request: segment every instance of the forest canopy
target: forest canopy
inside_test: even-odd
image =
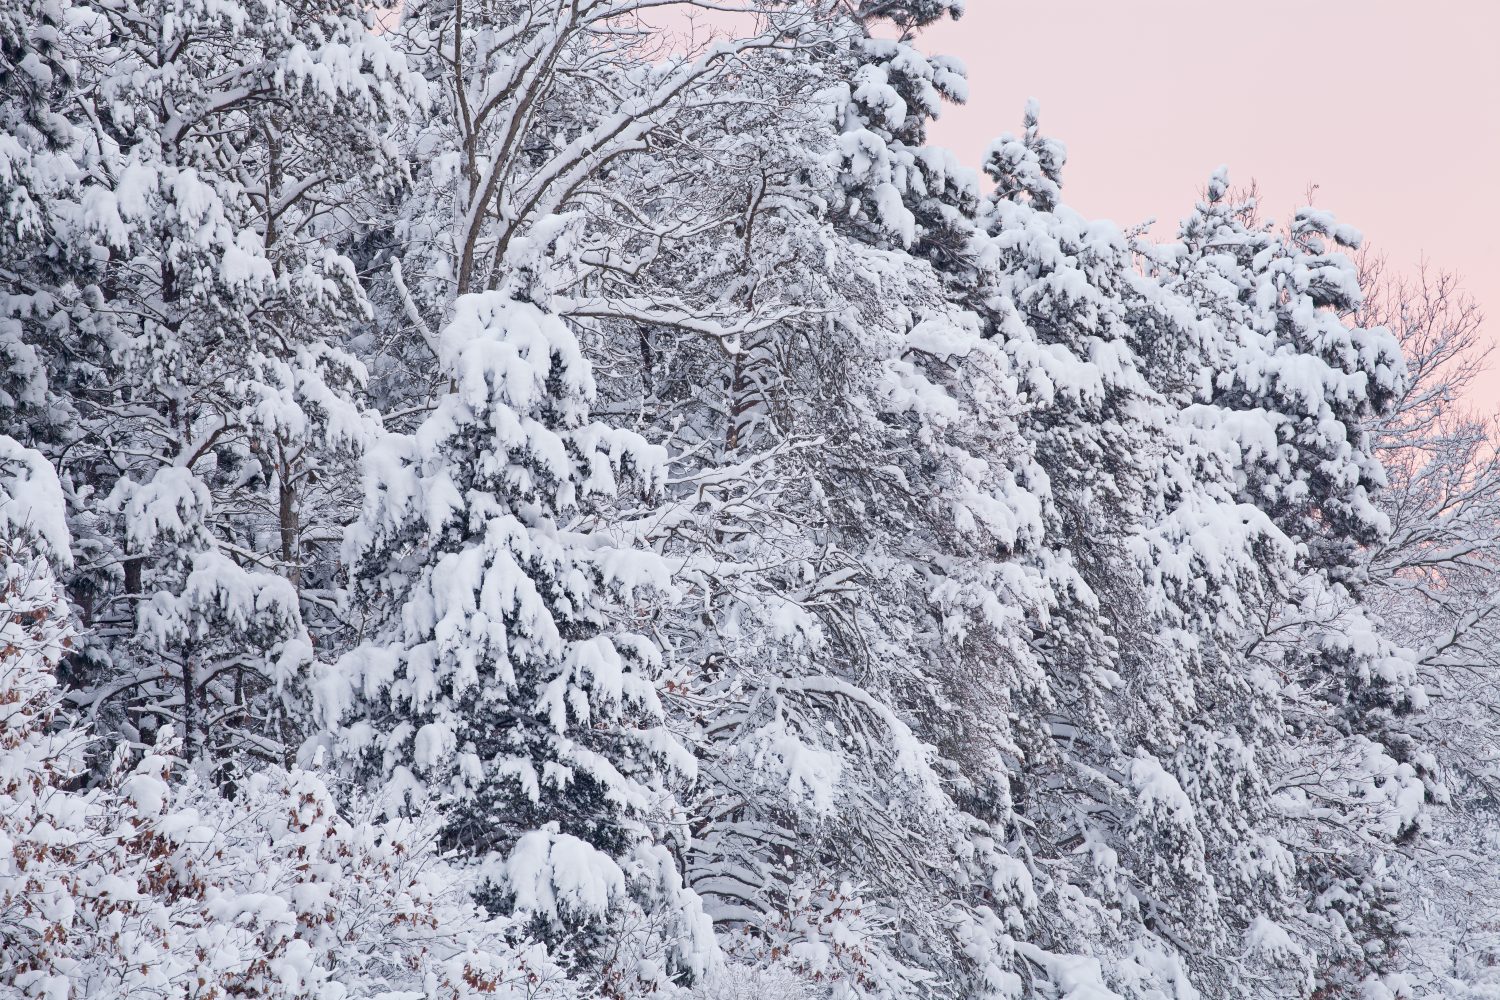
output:
[[[1064,145],[1043,130],[1037,106],[992,109],[998,139],[973,166],[926,140],[944,105],[971,99],[959,61],[924,50],[922,28],[962,14],[962,0],[409,0],[377,19],[339,0],[9,0],[0,11],[0,996],[62,998],[922,1000],[1500,997],[1496,791],[1500,471],[1492,425],[1462,403],[1487,354],[1480,316],[1451,275],[1387,273],[1356,230],[1312,206],[1273,220],[1221,170],[1162,213],[1182,222],[1164,235],[1085,217],[1067,206]]]

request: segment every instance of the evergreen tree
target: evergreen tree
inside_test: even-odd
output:
[[[346,745],[364,761],[394,814],[441,806],[447,843],[485,861],[491,907],[524,914],[549,939],[568,948],[607,985],[640,971],[608,962],[607,938],[642,933],[636,926],[655,917],[667,923],[660,975],[702,971],[711,943],[654,839],[673,811],[668,779],[674,770],[691,774],[693,760],[663,728],[657,686],[661,655],[649,639],[625,626],[634,604],[668,582],[665,568],[650,554],[617,547],[588,529],[598,495],[614,491],[621,476],[652,483],[658,458],[642,440],[588,419],[593,381],[576,339],[563,321],[506,290],[463,296],[443,334],[442,363],[454,385],[412,436],[387,435],[367,459],[366,512],[349,543],[370,638],[341,662],[336,678],[361,705],[344,730]]]
[[[304,591],[303,563],[335,534],[337,523],[316,523],[323,476],[368,430],[356,400],[362,366],[335,346],[328,334],[364,309],[349,263],[322,246],[348,201],[351,177],[390,169],[380,130],[401,101],[399,68],[382,42],[332,4],[172,5],[72,7],[52,36],[70,72],[56,78],[56,120],[69,113],[66,166],[52,173],[74,186],[38,225],[50,260],[83,262],[39,277],[21,315],[22,339],[44,353],[59,418],[33,424],[27,437],[53,454],[62,474],[80,558],[67,583],[89,629],[73,670],[79,701],[128,738],[146,742],[168,720],[178,728],[188,756],[226,751],[279,758],[299,737],[293,690],[310,657],[307,624],[334,603],[327,592]]]

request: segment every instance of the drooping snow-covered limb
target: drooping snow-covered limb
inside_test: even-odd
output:
[[[761,305],[754,311],[748,313],[740,309],[726,310],[717,314],[681,302],[641,297],[580,298],[561,297],[555,305],[561,315],[580,318],[623,320],[695,333],[716,340],[731,354],[739,353],[742,340],[812,312],[807,306],[778,307],[773,304]]]

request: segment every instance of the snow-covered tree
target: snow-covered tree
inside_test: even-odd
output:
[[[309,654],[308,624],[334,603],[325,574],[309,580],[303,565],[338,535],[339,520],[318,509],[341,458],[369,429],[356,400],[363,367],[338,349],[339,330],[365,309],[349,263],[328,248],[358,187],[394,171],[383,131],[404,101],[400,63],[360,19],[336,4],[36,5],[51,64],[29,57],[21,68],[43,83],[5,98],[9,116],[40,125],[15,126],[23,149],[50,157],[45,170],[30,171],[56,188],[46,209],[20,221],[40,260],[15,282],[7,323],[42,361],[52,393],[49,408],[20,431],[59,463],[79,557],[67,584],[89,630],[71,669],[79,698],[111,726],[139,741],[170,720],[190,757],[243,742],[245,754],[278,757],[296,737],[292,690]]]
[[[408,990],[430,997],[559,997],[573,995],[561,972],[538,947],[512,947],[510,928],[483,916],[471,899],[471,877],[448,866],[436,856],[436,822],[351,822],[343,817],[324,783],[310,772],[266,770],[238,783],[230,797],[193,770],[166,729],[158,746],[131,766],[123,745],[111,752],[65,708],[56,673],[78,629],[51,569],[70,560],[60,484],[42,455],[0,436],[0,779],[0,976],[6,996],[51,998],[242,994],[324,1000]],[[102,787],[86,788],[87,757],[102,750],[115,760]]]
[[[664,895],[675,949],[660,974],[701,970],[704,929],[660,855],[655,828],[672,818],[671,772],[691,773],[693,760],[663,727],[657,686],[661,655],[649,638],[628,627],[638,602],[669,583],[665,567],[651,554],[611,545],[602,533],[588,531],[597,499],[633,476],[649,488],[659,459],[642,440],[588,419],[592,380],[573,333],[561,319],[503,291],[463,296],[445,330],[441,361],[453,384],[413,435],[387,435],[366,459],[366,512],[348,546],[369,638],[342,661],[323,692],[332,722],[346,722],[343,744],[362,759],[394,815],[438,805],[444,810],[447,843],[485,861],[492,905],[525,914],[550,938],[595,956],[603,935],[633,933],[633,922],[650,920],[653,900],[632,904],[642,893]]]
[[[1384,539],[1361,554],[1370,582],[1366,595],[1382,634],[1414,668],[1422,709],[1388,719],[1390,745],[1420,770],[1427,782],[1421,838],[1410,838],[1389,862],[1398,882],[1399,922],[1386,978],[1391,987],[1469,997],[1493,988],[1495,883],[1483,860],[1493,848],[1496,801],[1490,748],[1497,716],[1489,691],[1496,647],[1493,581],[1498,547],[1500,470],[1496,460],[1493,417],[1468,408],[1492,352],[1482,333],[1484,318],[1453,275],[1425,269],[1410,279],[1388,273],[1379,258],[1363,258],[1362,281],[1370,289],[1359,314],[1363,324],[1387,326],[1400,340],[1409,377],[1392,410],[1367,424],[1388,478],[1376,501],[1392,526]]]
[[[962,64],[953,58],[923,53],[916,43],[920,30],[942,20],[962,17],[964,5],[954,0],[921,0],[892,3],[880,0],[852,3],[835,22],[839,27],[835,45],[842,50],[827,69],[840,81],[831,95],[836,103],[838,182],[830,200],[835,213],[859,235],[880,245],[910,250],[942,262],[961,252],[978,197],[974,174],[945,149],[926,145],[927,125],[941,114],[943,101],[961,102],[967,99],[968,87]]]
[[[656,489],[663,456],[639,436],[590,418],[595,386],[579,333],[605,316],[679,314],[670,304],[594,293],[581,282],[622,262],[591,231],[581,206],[609,203],[610,174],[622,161],[666,142],[686,116],[714,99],[707,89],[747,51],[783,44],[781,27],[651,65],[637,51],[651,37],[631,18],[652,4],[594,2],[559,15],[544,3],[475,8],[443,3],[407,5],[393,35],[435,92],[433,112],[411,128],[411,151],[424,162],[394,235],[405,249],[391,263],[396,327],[431,352],[401,351],[412,403],[426,412],[409,435],[387,434],[366,464],[366,514],[348,541],[370,637],[338,668],[354,680],[352,694],[328,698],[329,710],[394,811],[436,802],[445,809],[447,842],[479,860],[491,884],[486,904],[531,920],[534,930],[561,947],[606,991],[645,989],[704,973],[716,956],[707,923],[661,840],[682,819],[670,785],[694,772],[695,761],[663,724],[660,648],[643,631],[647,599],[664,600],[672,592],[667,565],[631,540],[613,541],[603,520],[620,488]]]

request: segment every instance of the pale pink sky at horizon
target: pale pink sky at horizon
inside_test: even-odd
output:
[[[1419,261],[1461,274],[1465,288],[1485,309],[1493,337],[1500,341],[1500,55],[1500,0],[982,0],[970,0],[964,18],[927,29],[919,43],[925,51],[959,56],[968,68],[971,98],[966,106],[946,108],[930,137],[976,167],[993,137],[1018,130],[1026,99],[1040,100],[1042,130],[1068,146],[1064,196],[1078,211],[1127,226],[1154,217],[1162,234],[1171,234],[1214,168],[1227,164],[1234,184],[1259,183],[1262,204],[1277,217],[1304,203],[1307,184],[1318,184],[1313,202],[1356,227],[1400,269],[1414,269]],[[1489,411],[1500,409],[1500,372],[1493,371],[1473,404]]]

